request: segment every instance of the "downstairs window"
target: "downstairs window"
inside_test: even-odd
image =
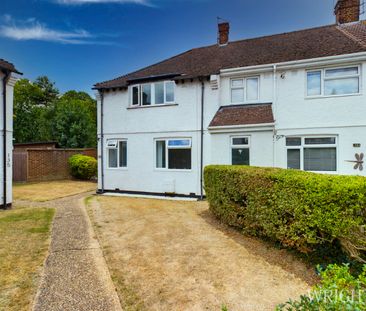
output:
[[[232,165],[249,165],[250,163],[249,141],[249,137],[232,137],[231,140],[231,147],[232,161]]]
[[[161,169],[166,169],[191,170],[191,139],[160,139],[156,141],[156,168]]]
[[[318,172],[333,172],[337,171],[337,152],[336,137],[286,137],[287,159],[287,167],[290,169],[295,169]]]
[[[108,140],[107,143],[108,165],[109,168],[126,168],[127,166],[127,140]]]

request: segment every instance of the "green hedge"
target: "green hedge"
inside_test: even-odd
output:
[[[364,248],[366,244],[362,226],[366,225],[366,179],[362,177],[327,175],[291,170],[237,166],[209,166],[205,168],[205,189],[210,208],[214,215],[229,225],[240,228],[246,233],[279,242],[284,246],[294,248],[304,253],[309,253],[322,244],[331,243],[335,241],[340,242],[344,250],[352,257],[361,260],[362,252],[359,248]]]
[[[320,284],[316,285],[308,295],[301,296],[299,300],[293,301],[291,300],[284,304],[277,306],[276,310],[279,311],[314,311],[355,310],[366,310],[366,266],[363,267],[363,271],[356,277],[351,274],[348,266],[329,265],[325,271],[319,271],[322,279]]]
[[[94,157],[86,156],[81,154],[77,154],[72,156],[68,159],[71,175],[76,178],[79,179],[85,180],[89,180],[97,175],[97,161]]]

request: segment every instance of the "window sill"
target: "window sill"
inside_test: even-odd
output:
[[[129,169],[127,167],[123,167],[113,168],[108,167],[105,169],[110,170],[122,171],[126,171]]]
[[[165,104],[159,104],[153,105],[137,106],[130,106],[126,108],[128,109],[137,109],[154,108],[163,107],[174,106],[178,106],[178,104],[176,103],[169,103]]]
[[[322,95],[310,96],[306,96],[305,98],[306,100],[319,99],[332,98],[347,97],[358,96],[362,96],[362,93],[358,93],[354,94],[348,94],[332,95]]]
[[[192,169],[167,169],[161,168],[163,169],[155,168],[154,171],[157,172],[175,172],[188,173],[192,172]]]

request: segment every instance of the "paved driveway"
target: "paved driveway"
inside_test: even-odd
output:
[[[89,207],[89,212],[102,245],[109,269],[116,286],[123,307],[130,310],[220,310],[224,304],[231,311],[238,310],[273,310],[276,305],[307,292],[309,286],[304,280],[312,274],[304,265],[293,258],[286,251],[274,249],[255,239],[247,238],[218,224],[209,214],[206,203],[141,199],[122,197],[104,197],[97,198]]]

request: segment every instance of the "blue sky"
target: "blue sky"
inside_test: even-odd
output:
[[[334,0],[164,0],[1,0],[0,27],[0,57],[13,62],[26,78],[33,79],[40,75],[48,75],[62,92],[72,89],[81,90],[91,93],[91,88],[94,83],[110,79],[129,72],[192,48],[216,43],[217,30],[216,19],[217,15],[230,21],[231,27],[230,40],[235,40],[289,31],[334,23],[335,19],[333,15]]]

